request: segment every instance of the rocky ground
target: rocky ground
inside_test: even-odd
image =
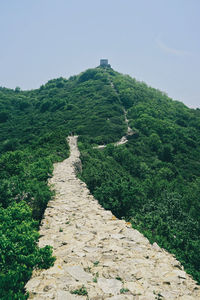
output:
[[[94,300],[107,299],[118,300],[129,299],[140,300],[163,299],[171,300],[176,299],[185,300],[200,299],[200,292],[199,288],[189,275],[187,275],[180,264],[173,256],[162,249],[155,242],[152,246],[145,237],[123,220],[119,220],[109,211],[104,210],[92,196],[84,183],[76,178],[75,169],[80,168],[79,153],[77,146],[77,137],[69,137],[71,153],[70,157],[62,162],[55,164],[54,173],[50,181],[56,192],[55,198],[48,204],[40,230],[39,246],[52,245],[56,259],[54,266],[47,270],[34,271],[31,280],[27,283],[26,288],[30,294],[30,299],[53,299],[62,300],[85,299]]]

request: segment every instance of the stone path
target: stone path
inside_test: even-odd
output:
[[[134,133],[134,132],[129,126],[129,120],[127,118],[127,112],[124,108],[124,114],[125,122],[127,126],[126,136],[125,134],[125,136],[121,136],[123,137],[118,141],[114,143],[114,146],[118,146],[124,144],[128,142],[127,136],[133,135]],[[103,149],[108,145],[103,144],[105,145],[99,145],[92,148],[96,149]]]
[[[121,138],[118,142],[114,143],[115,146],[117,146],[127,143],[128,141],[127,137],[134,134],[133,130],[129,127],[129,120],[127,118],[127,112],[124,108],[124,112],[125,122],[127,126],[127,130],[126,135]]]
[[[76,178],[74,165],[80,169],[79,153],[77,146],[77,137],[69,137],[71,153],[70,157],[62,162],[55,164],[54,173],[50,183],[54,185],[56,192],[55,199],[50,201],[46,210],[40,230],[39,246],[52,245],[57,259],[53,267],[47,270],[34,271],[32,278],[25,287],[30,293],[30,299],[40,300],[45,299],[69,300],[78,299],[98,300],[103,299],[121,300],[130,299],[138,300],[165,299],[169,300],[176,299],[185,300],[200,299],[200,292],[198,287],[191,277],[185,273],[179,262],[170,254],[160,248],[157,244],[151,245],[146,238],[124,221],[116,219],[110,211],[104,210],[92,196],[84,183]]]

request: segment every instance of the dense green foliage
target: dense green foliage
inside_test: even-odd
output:
[[[160,245],[173,252],[195,279],[200,281],[199,262],[200,206],[199,201],[200,165],[200,111],[189,109],[180,102],[172,101],[165,94],[131,78],[120,74],[109,68],[95,68],[67,79],[61,78],[50,81],[36,90],[22,91],[18,87],[14,90],[0,88],[0,229],[1,236],[0,247],[0,299],[25,299],[24,284],[30,278],[33,268],[47,268],[53,264],[52,249],[47,246],[41,249],[37,247],[38,234],[37,230],[47,204],[53,195],[47,184],[49,178],[52,174],[53,162],[63,160],[70,152],[65,138],[71,133],[78,134],[83,166],[82,176],[93,194],[106,209],[111,209],[116,216],[128,219],[152,241],[157,241]],[[111,143],[120,139],[127,130],[124,120],[124,108],[128,111],[127,115],[134,133],[125,145],[114,147]],[[110,144],[103,150],[92,149],[93,144]]]
[[[50,81],[39,89],[30,91],[20,91],[19,87],[14,90],[0,88],[0,209],[0,232],[1,236],[0,247],[0,299],[21,299],[25,298],[23,289],[24,285],[31,275],[33,268],[46,268],[52,265],[54,260],[51,255],[52,251],[50,247],[39,249],[36,243],[38,239],[37,230],[47,204],[53,194],[48,187],[47,182],[52,173],[54,161],[60,161],[68,156],[69,149],[65,138],[72,132],[85,135],[90,142],[110,142],[120,137],[126,129],[123,120],[122,107],[116,94],[111,87],[108,77],[102,69],[96,69],[87,71],[68,80],[61,78]]]
[[[106,209],[110,209],[117,217],[124,218],[132,222],[133,226],[143,232],[152,242],[156,241],[161,246],[173,253],[182,262],[186,269],[194,278],[200,282],[200,203],[199,199],[200,189],[200,110],[193,110],[188,108],[180,102],[173,101],[160,91],[150,88],[146,84],[137,82],[129,77],[115,73],[112,79],[121,101],[128,111],[129,124],[134,131],[127,144],[116,147],[110,144],[103,150],[92,149],[89,144],[83,147],[81,142],[83,169],[82,178],[87,184],[93,194]]]

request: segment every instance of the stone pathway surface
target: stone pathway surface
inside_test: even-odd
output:
[[[171,300],[176,299],[185,300],[200,299],[200,292],[199,288],[189,275],[187,275],[180,264],[173,256],[162,249],[155,242],[152,246],[145,237],[123,220],[119,220],[109,211],[104,210],[92,196],[84,183],[76,178],[75,169],[80,166],[79,153],[77,146],[77,137],[68,137],[71,153],[70,157],[62,162],[55,164],[54,173],[50,181],[54,186],[56,193],[55,199],[50,201],[44,215],[40,230],[39,246],[52,245],[56,259],[54,266],[47,270],[34,271],[31,280],[27,283],[26,288],[30,294],[30,299],[40,300],[45,299],[69,300],[78,299],[98,300],[103,299],[122,300],[129,299],[139,300],[164,299]]]

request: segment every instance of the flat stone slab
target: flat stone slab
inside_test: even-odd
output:
[[[133,300],[133,296],[131,295],[116,295],[118,296],[109,297],[105,299],[114,300]]]
[[[137,282],[127,282],[125,285],[128,290],[134,295],[143,295],[145,292],[145,290],[143,286],[136,281]]]
[[[65,267],[65,271],[69,273],[72,277],[79,281],[83,283],[91,282],[92,280],[92,276],[86,272],[85,272],[81,266],[72,266],[70,267]]]
[[[82,300],[86,298],[84,297],[74,295],[67,291],[59,290],[57,293],[57,300],[78,300],[76,299]]]
[[[116,295],[120,293],[120,290],[122,287],[123,286],[121,281],[119,280],[113,279],[99,278],[98,281],[98,285],[102,290],[105,294],[109,294]]]

